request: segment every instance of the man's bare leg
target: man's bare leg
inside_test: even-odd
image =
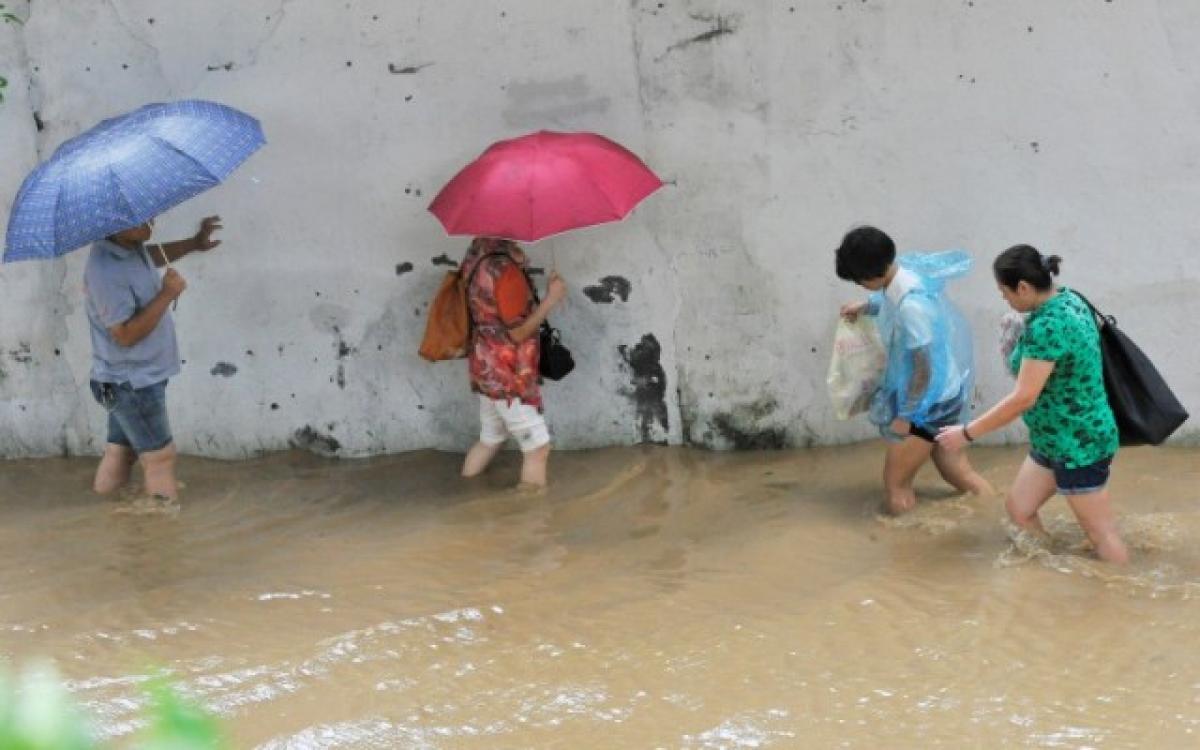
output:
[[[145,487],[147,494],[172,501],[178,500],[178,489],[175,475],[176,449],[172,442],[162,449],[141,454],[140,459],[145,477]]]
[[[102,495],[106,495],[116,491],[127,484],[130,478],[132,467],[138,458],[130,447],[112,443],[107,443],[95,475],[93,486],[95,492]]]

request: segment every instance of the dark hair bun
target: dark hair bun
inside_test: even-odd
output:
[[[1043,256],[1043,264],[1047,272],[1053,276],[1059,275],[1062,258],[1057,255]]]

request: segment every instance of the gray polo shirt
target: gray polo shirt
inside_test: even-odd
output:
[[[112,337],[109,328],[127,321],[149,304],[161,289],[161,279],[143,245],[136,250],[128,250],[107,240],[99,240],[92,247],[84,275],[87,308],[93,351],[92,379],[99,382],[119,384],[128,382],[133,388],[143,388],[168,379],[180,372],[180,360],[172,316],[169,309],[150,334],[131,347],[120,346]]]

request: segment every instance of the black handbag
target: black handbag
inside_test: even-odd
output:
[[[555,381],[561,380],[574,369],[575,363],[569,350],[561,341],[560,332],[547,321],[542,322],[539,332],[540,353],[539,360],[539,372],[544,379]],[[525,270],[525,276],[534,300],[535,305],[540,305],[541,301],[535,284],[529,273]]]
[[[1105,385],[1110,406],[1116,419],[1121,445],[1130,446],[1162,443],[1188,419],[1188,414],[1149,359],[1132,340],[1119,329],[1115,318],[1101,313],[1085,296],[1075,292],[1089,307],[1095,317],[1099,331]]]
[[[559,331],[551,326],[548,322],[543,322],[540,329],[540,347],[539,372],[544,378],[554,381],[560,380],[570,373],[575,367],[575,363],[569,349],[561,343]]]

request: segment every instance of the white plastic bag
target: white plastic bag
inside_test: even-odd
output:
[[[999,328],[999,346],[1004,369],[1011,375],[1010,364],[1010,358],[1025,329],[1025,316],[1013,310],[1004,314],[1000,321]]]
[[[853,323],[841,317],[836,331],[833,346],[833,352],[827,376],[827,386],[837,419],[845,420],[868,410],[874,395],[881,383],[886,363],[886,354],[873,318],[860,314]]]

